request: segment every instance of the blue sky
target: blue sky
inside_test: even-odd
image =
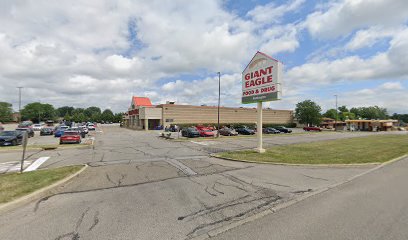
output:
[[[103,1],[91,0],[84,3],[65,0],[53,3],[44,0],[34,1],[17,1],[7,0],[0,3],[0,101],[10,102],[17,108],[17,86],[23,86],[23,105],[32,101],[49,102],[57,107],[68,105],[83,107],[94,105],[104,109],[109,108],[116,112],[126,110],[132,95],[149,96],[156,105],[170,100],[180,104],[213,105],[217,103],[218,70],[222,73],[222,106],[241,106],[241,72],[258,49],[285,63],[282,100],[264,104],[273,108],[294,109],[297,102],[308,99],[316,101],[324,110],[334,107],[334,95],[339,95],[339,104],[351,107],[376,105],[387,108],[390,112],[408,113],[407,105],[408,97],[405,93],[408,86],[408,2],[404,0],[393,0],[359,1],[355,0],[311,1],[302,0],[280,1],[251,0],[247,1],[218,0],[194,1],[183,0],[121,1]]]

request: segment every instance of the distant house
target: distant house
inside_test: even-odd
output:
[[[388,131],[392,130],[393,127],[397,127],[398,125],[398,120],[389,119],[387,120],[375,120],[360,119],[356,120],[347,120],[345,121],[349,130],[354,131]]]
[[[346,126],[346,122],[340,121],[336,121],[335,119],[329,118],[322,118],[322,121],[320,125],[321,128],[329,129],[333,129],[336,128],[336,130],[344,130]]]

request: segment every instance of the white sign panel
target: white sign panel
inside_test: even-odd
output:
[[[242,75],[242,104],[250,103],[270,101],[279,100],[281,99],[281,84],[280,80],[282,76],[282,70],[283,66],[282,63],[277,60],[272,58],[265,54],[260,52],[257,52],[243,72]]]

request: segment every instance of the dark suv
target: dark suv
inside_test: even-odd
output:
[[[200,135],[198,131],[194,128],[189,127],[191,128],[186,128],[182,129],[181,133],[183,137],[187,137],[189,138],[196,137],[200,137]]]
[[[287,128],[283,126],[277,126],[279,127],[275,127],[275,129],[283,133],[292,133],[292,130]]]

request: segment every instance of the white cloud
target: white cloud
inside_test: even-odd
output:
[[[399,82],[387,82],[383,84],[379,87],[380,91],[381,89],[390,90],[402,90],[403,88],[402,84]]]
[[[366,47],[370,47],[372,46],[380,40],[384,38],[391,37],[398,33],[399,32],[404,30],[404,28],[402,27],[398,27],[386,28],[378,26],[374,26],[367,29],[361,30],[357,32],[356,33],[349,43],[346,44],[346,49],[351,50],[355,50]]]
[[[282,16],[289,12],[298,10],[305,1],[306,0],[293,0],[286,4],[283,4],[278,6],[274,3],[272,2],[265,5],[256,6],[256,7],[247,13],[247,17],[248,16],[252,18],[254,22],[269,24],[272,22],[280,22]]]
[[[342,0],[329,3],[326,10],[319,10],[309,15],[304,25],[315,38],[332,38],[350,34],[354,29],[364,28],[376,25],[388,26],[403,23],[408,19],[408,1],[404,0],[377,0],[373,1],[355,0]]]

